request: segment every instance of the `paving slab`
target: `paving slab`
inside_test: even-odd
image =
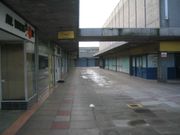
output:
[[[97,128],[93,129],[70,129],[69,131],[69,135],[99,135],[100,132],[99,129],[95,129]]]
[[[96,128],[97,127],[95,121],[91,120],[80,120],[78,121],[71,121],[70,128],[73,129],[89,129]]]
[[[51,125],[51,130],[57,130],[64,129],[62,130],[66,129],[69,129],[70,127],[70,123],[68,122],[58,121],[54,121]]]
[[[59,122],[61,121],[65,122],[66,120],[67,122],[70,121],[70,116],[59,116],[59,115],[55,117],[54,121],[58,122],[59,120]]]

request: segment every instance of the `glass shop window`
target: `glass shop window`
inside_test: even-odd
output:
[[[48,67],[48,57],[46,56],[39,56],[39,67],[40,71],[42,69],[47,69]]]

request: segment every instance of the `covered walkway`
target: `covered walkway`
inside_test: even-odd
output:
[[[57,87],[53,93],[33,115],[23,127],[18,131],[17,135],[90,135],[161,135],[179,135],[180,131],[180,84],[170,84],[158,83],[155,81],[144,80],[139,78],[131,77],[125,74],[108,71],[97,68],[75,68],[70,74],[65,83]],[[96,108],[90,108],[89,104],[94,104]]]

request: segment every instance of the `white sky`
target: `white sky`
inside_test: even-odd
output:
[[[80,0],[80,28],[101,28],[111,13],[112,11],[115,7],[119,1],[120,0]],[[80,42],[79,45],[81,47],[98,46],[99,46],[99,43],[97,42]]]

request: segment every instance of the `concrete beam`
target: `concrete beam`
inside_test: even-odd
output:
[[[170,40],[175,39],[179,39],[180,35],[180,32],[176,30],[176,32],[172,34],[168,30],[156,28],[82,28],[84,29],[79,29],[79,35],[78,40],[81,41],[127,41],[131,42],[146,41],[163,40],[165,39]]]

